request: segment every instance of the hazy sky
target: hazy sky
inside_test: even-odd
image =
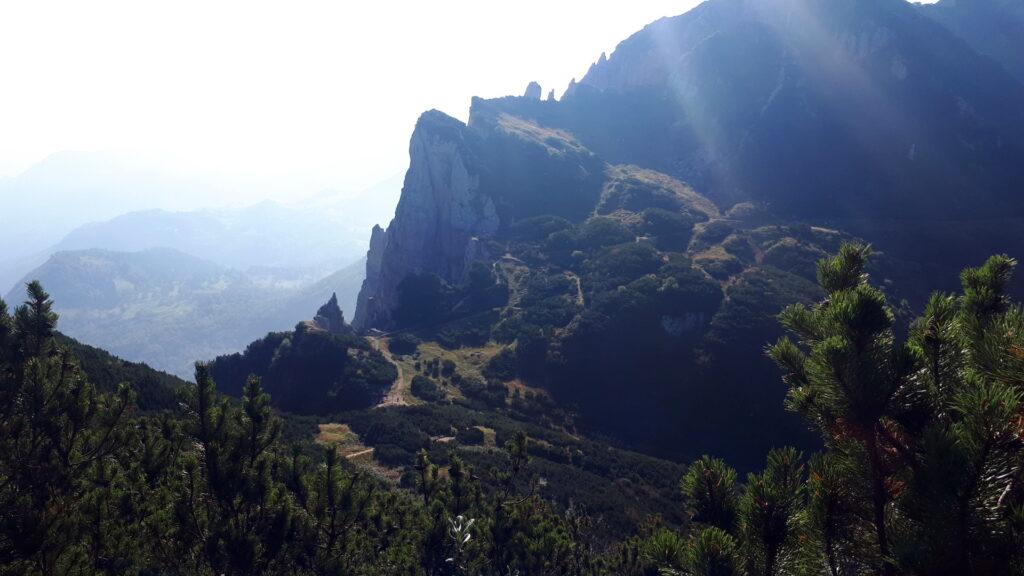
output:
[[[490,97],[521,93],[531,79],[560,95],[571,78],[581,76],[596,58],[651,20],[688,11],[698,0],[640,0],[616,2],[573,0],[520,0],[516,2],[477,0],[286,2],[152,1],[48,1],[0,2],[0,175],[14,175],[51,153],[66,150],[107,150],[141,152],[172,165],[254,177],[291,177],[352,189],[371,184],[405,168],[409,135],[419,113],[433,107],[465,120],[471,95]]]

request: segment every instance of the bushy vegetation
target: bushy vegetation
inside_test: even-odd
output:
[[[413,378],[410,385],[410,390],[414,396],[428,402],[438,402],[445,399],[445,395],[443,389],[432,379],[426,376],[417,374]]]
[[[116,391],[120,383],[131,382],[135,390],[137,407],[142,410],[151,411],[170,409],[176,406],[179,393],[188,383],[181,379],[166,373],[158,371],[143,363],[129,362],[116,357],[105,351],[82,343],[58,333],[55,338],[59,346],[68,350],[71,356],[75,358],[80,368],[92,384],[101,392],[110,393]]]
[[[397,376],[396,369],[363,338],[348,334],[333,334],[299,324],[293,332],[273,333],[250,344],[244,352],[219,357],[210,364],[210,373],[223,393],[241,397],[250,374],[260,377],[267,391],[273,395],[275,406],[287,411],[303,414],[322,414],[374,405],[382,398]]]
[[[665,176],[624,171],[605,193],[605,210],[576,221],[546,214],[514,221],[493,240],[503,257],[489,263],[475,262],[462,285],[411,275],[399,289],[400,313],[404,330],[450,349],[483,347],[492,341],[508,346],[483,371],[484,380],[507,382],[518,379],[550,393],[555,405],[578,416],[576,423],[588,433],[609,435],[626,444],[684,461],[710,449],[731,455],[744,471],[758,467],[766,450],[779,442],[794,442],[803,449],[817,445],[802,423],[780,407],[783,386],[767,384],[775,368],[760,353],[763,343],[781,335],[774,316],[781,307],[793,302],[811,303],[821,295],[813,282],[815,259],[838,247],[842,234],[808,226],[761,225],[746,229],[743,222],[721,220],[711,202]],[[505,405],[498,388],[483,381],[466,385],[465,397],[493,406]],[[764,422],[765,434],[753,436],[729,424],[736,419],[752,417]],[[645,207],[634,198],[653,194],[663,199],[658,208]],[[423,306],[431,307],[431,319],[419,317]]]
[[[764,471],[747,475],[744,485],[724,462],[707,456],[691,465],[681,483],[694,525],[688,536],[670,537],[659,531],[633,543],[641,561],[665,573],[756,574],[1024,574],[1024,437],[1019,423],[1024,405],[1024,309],[1009,302],[1005,289],[1016,262],[1004,256],[993,257],[980,267],[963,271],[961,295],[935,293],[905,339],[895,335],[894,316],[882,292],[868,284],[865,272],[869,250],[863,246],[843,245],[836,256],[820,260],[816,277],[826,298],[813,305],[791,305],[780,316],[789,334],[769,349],[769,355],[782,369],[790,391],[785,402],[820,432],[826,450],[807,458],[792,447],[770,451]]]
[[[398,304],[394,314],[396,327],[421,331],[448,346],[477,345],[487,340],[490,325],[494,320],[486,312],[505,303],[508,297],[505,285],[497,281],[491,268],[482,262],[477,262],[469,269],[465,284],[451,286],[434,274],[426,273],[410,274],[400,282],[397,288]],[[438,330],[434,330],[443,323],[449,323]]]
[[[584,574],[612,559],[579,554],[595,536],[577,512],[562,514],[535,493],[539,482],[530,462],[527,437],[514,433],[489,469],[476,471],[456,456],[448,456],[444,475],[424,450],[414,455],[412,491],[397,490],[347,465],[330,446],[314,460],[282,443],[282,428],[258,377],[249,378],[239,402],[217,394],[207,366],[197,365],[196,386],[185,391],[181,407],[159,414],[140,414],[135,410],[133,389],[127,382],[112,393],[101,392],[88,382],[73,356],[53,337],[56,320],[48,295],[33,283],[28,302],[11,316],[0,302],[0,516],[0,572],[7,574],[170,574],[193,575],[244,574],[508,574]],[[379,426],[364,435],[370,440],[393,440],[418,451],[419,447]]]
[[[340,415],[385,465],[405,468],[401,490],[347,464],[332,446],[313,456],[282,439],[284,429],[258,376],[249,377],[237,402],[217,393],[207,365],[197,365],[195,386],[181,391],[181,404],[159,413],[139,412],[130,382],[108,393],[91,384],[76,359],[55,335],[56,318],[49,297],[37,283],[29,286],[28,300],[12,314],[0,302],[0,571],[13,574],[510,574],[618,575],[947,574],[1024,574],[1024,443],[1020,422],[1024,406],[1024,310],[1005,296],[1014,261],[1001,255],[963,273],[960,295],[937,293],[904,338],[898,335],[885,295],[866,280],[867,248],[848,244],[818,264],[817,280],[824,299],[785,308],[781,322],[791,334],[768,349],[790,389],[785,403],[820,432],[824,451],[807,456],[793,447],[770,450],[763,470],[742,477],[722,460],[704,456],[685,469],[514,417],[514,400],[503,414],[448,404],[355,411]],[[453,367],[438,362],[437,371],[466,384]]]
[[[417,348],[421,340],[414,335],[409,333],[401,333],[392,337],[388,344],[389,351],[394,354],[403,355],[410,355],[416,352]]]
[[[480,410],[457,404],[421,404],[416,406],[394,407],[340,414],[334,418],[350,425],[365,444],[374,447],[380,462],[380,450],[387,452],[388,465],[404,470],[408,482],[413,457],[418,450],[426,449],[434,462],[445,466],[453,453],[477,470],[486,471],[500,465],[503,457],[494,447],[504,445],[518,433],[525,432],[533,471],[546,480],[535,492],[563,512],[574,503],[598,517],[610,533],[600,537],[608,547],[624,535],[633,534],[646,516],[660,514],[671,526],[679,526],[685,519],[676,485],[684,469],[678,464],[611,447],[605,443],[587,439],[524,417],[511,410]],[[494,488],[493,477],[481,475],[483,486]],[[455,443],[438,441],[453,436]]]

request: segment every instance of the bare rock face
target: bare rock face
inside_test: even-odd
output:
[[[345,334],[350,332],[351,328],[346,324],[343,313],[338,304],[336,293],[333,293],[329,301],[319,308],[316,315],[313,320],[314,325],[319,328],[333,334]]]
[[[452,285],[463,283],[473,262],[492,261],[499,256],[487,248],[497,232],[506,224],[547,213],[578,222],[590,214],[601,193],[606,164],[566,132],[548,129],[529,119],[510,115],[482,100],[474,98],[468,125],[434,110],[423,115],[418,122],[410,143],[410,165],[395,216],[386,231],[375,227],[367,260],[367,273],[358,300],[353,326],[361,330],[373,328],[386,330],[394,326],[392,314],[398,305],[398,286],[408,275],[429,273]],[[510,100],[539,104],[518,97]]]
[[[357,328],[386,327],[391,323],[391,313],[397,304],[397,286],[408,274],[430,272],[449,282],[460,282],[474,260],[483,256],[476,237],[492,235],[499,227],[499,218],[493,200],[480,192],[480,176],[476,165],[475,136],[466,125],[437,111],[430,111],[421,116],[410,142],[410,164],[395,216],[387,230],[374,229],[367,261],[367,275],[360,293],[354,323]]]
[[[572,78],[563,95],[563,97],[572,97],[576,93],[578,85],[576,79]]]
[[[353,321],[353,327],[361,328],[368,311],[370,303],[376,291],[376,285],[380,276],[384,251],[386,243],[386,230],[375,224],[371,232],[366,264],[366,274],[359,293],[357,297],[356,310]],[[368,283],[371,278],[372,282]]]
[[[525,91],[524,96],[526,98],[537,100],[541,99],[542,92],[542,88],[539,83],[535,81],[531,81],[528,85]]]

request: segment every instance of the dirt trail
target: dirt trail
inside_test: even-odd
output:
[[[395,360],[382,338],[370,337],[369,339],[373,348],[381,353],[397,370],[397,376],[394,382],[382,401],[376,407],[393,406],[401,406],[408,405],[407,395],[409,394],[410,383],[406,381],[403,369],[400,363]]]
[[[576,273],[570,271],[566,271],[565,274],[569,279],[575,282],[577,295],[576,298],[577,303],[581,308],[585,306],[585,302],[584,295],[580,278]]]
[[[374,448],[371,447],[366,449],[356,452],[345,455],[344,457],[349,460],[353,460],[359,457],[367,454],[371,454],[374,452]]]

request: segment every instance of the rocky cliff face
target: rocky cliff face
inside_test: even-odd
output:
[[[996,60],[1020,81],[1024,82],[1024,3],[1017,0],[942,0],[933,4],[917,4],[918,8],[926,15],[941,23],[967,42],[979,52]]]
[[[462,283],[472,262],[500,257],[487,248],[488,242],[503,226],[536,215],[549,214],[577,221],[589,215],[599,199],[605,177],[605,163],[565,131],[551,129],[506,113],[485,101],[475,98],[468,126],[435,110],[424,114],[418,122],[410,143],[410,165],[395,216],[385,231],[375,227],[367,260],[367,275],[361,290],[353,325],[359,329],[392,327],[392,314],[398,303],[398,285],[407,275],[418,273],[433,273],[449,284]],[[522,96],[513,100],[557,107],[557,102]]]
[[[410,143],[410,164],[394,219],[385,231],[375,226],[367,259],[367,275],[360,292],[354,323],[357,328],[386,327],[391,323],[390,315],[397,303],[397,286],[409,273],[432,272],[448,282],[459,282],[473,261],[483,256],[478,237],[494,234],[500,223],[493,199],[479,192],[481,179],[476,162],[476,137],[464,124],[437,111],[424,113],[418,122]]]
[[[352,325],[358,329],[365,324],[365,319],[369,314],[369,303],[377,291],[386,240],[386,230],[376,224],[372,229],[365,266],[365,274],[356,301],[356,308],[353,318]]]

